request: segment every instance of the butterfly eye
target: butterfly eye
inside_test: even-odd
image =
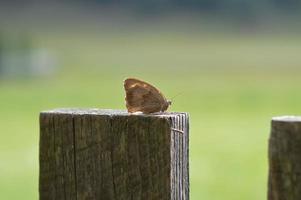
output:
[[[168,105],[172,105],[172,101],[168,100],[167,101]]]

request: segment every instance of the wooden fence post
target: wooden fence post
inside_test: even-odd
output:
[[[166,113],[147,115],[135,115],[129,114],[125,111],[89,109],[59,109],[40,113],[40,163],[39,194],[40,200],[54,199],[59,200],[84,200],[88,199],[119,200],[189,200],[189,195],[188,147],[189,141],[188,113]]]
[[[269,141],[269,173],[268,196],[268,200],[301,200],[301,117],[276,117],[272,119],[272,124],[271,133]]]

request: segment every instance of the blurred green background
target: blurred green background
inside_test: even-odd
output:
[[[169,98],[175,97],[170,110],[190,112],[190,169],[191,199],[224,200],[243,200],[266,199],[267,187],[267,146],[271,117],[281,115],[301,115],[301,95],[300,91],[301,79],[301,39],[298,28],[298,16],[289,16],[274,10],[272,18],[268,12],[258,20],[256,11],[253,18],[237,16],[244,21],[238,22],[231,17],[223,18],[224,14],[210,15],[211,10],[182,13],[178,11],[167,15],[159,9],[153,9],[150,14],[143,9],[136,9],[135,13],[105,6],[94,7],[77,6],[72,8],[65,5],[45,6],[33,4],[21,9],[15,4],[5,5],[1,17],[0,42],[0,199],[38,199],[38,179],[39,111],[65,107],[125,109],[124,101],[123,80],[128,77],[136,77],[154,84]]]

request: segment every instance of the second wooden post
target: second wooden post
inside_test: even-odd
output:
[[[301,117],[275,117],[272,121],[271,133],[269,141],[269,181],[268,196],[268,200],[301,200]]]

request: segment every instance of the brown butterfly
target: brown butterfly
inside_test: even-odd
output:
[[[140,80],[133,78],[129,78],[124,81],[124,86],[126,94],[126,105],[128,112],[132,113],[135,112],[142,112],[146,114],[158,112],[162,112],[166,111],[171,103],[171,101],[166,99],[162,93],[156,88],[150,84]]]

